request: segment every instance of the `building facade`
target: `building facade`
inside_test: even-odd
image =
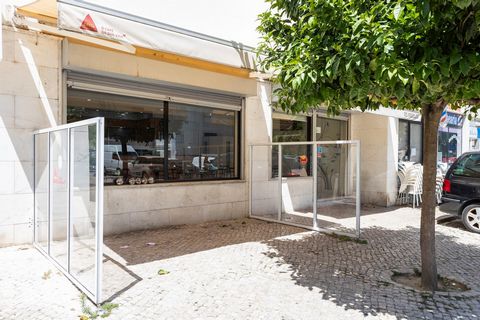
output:
[[[228,59],[208,56],[219,43],[206,44],[203,49],[208,59],[188,55],[188,41],[184,35],[168,38],[175,42],[172,51],[136,47],[134,51],[120,42],[107,41],[88,32],[82,35],[56,27],[57,15],[34,8],[18,8],[12,12],[7,10],[2,25],[0,77],[0,172],[3,179],[0,189],[0,246],[32,242],[34,170],[33,134],[35,130],[95,117],[105,117],[104,188],[104,231],[105,235],[168,225],[200,223],[248,216],[249,176],[249,146],[257,143],[309,141],[356,140],[361,141],[361,202],[390,207],[396,202],[397,184],[396,172],[399,159],[421,162],[421,143],[418,113],[387,110],[367,113],[353,111],[331,118],[320,108],[303,115],[289,115],[272,109],[272,87],[270,82],[257,73],[246,51]],[[271,180],[281,174],[300,186],[303,177],[309,173],[286,163],[280,168],[269,158]],[[474,144],[464,121],[461,126],[446,127],[447,140],[462,133],[457,153]],[[340,163],[329,163],[326,175],[331,183],[320,191],[328,197],[329,189],[341,182],[342,168]],[[296,156],[312,156],[301,145],[289,151]],[[240,50],[233,43],[225,50]],[[60,170],[52,173],[61,180]],[[34,25],[26,18],[34,18]],[[84,20],[87,28],[94,28]]]

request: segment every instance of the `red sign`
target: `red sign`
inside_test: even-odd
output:
[[[94,32],[98,32],[97,28],[93,20],[89,14],[87,14],[82,23],[80,27],[80,29]]]

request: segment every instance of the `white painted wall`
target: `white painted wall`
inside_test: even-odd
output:
[[[351,140],[361,140],[361,197],[362,203],[370,203],[381,205],[389,206],[395,203],[397,187],[396,174],[398,159],[398,119],[390,117],[368,113],[362,113],[356,112],[351,114]]]
[[[0,246],[15,243],[31,242],[32,237],[33,199],[33,131],[42,128],[57,124],[59,117],[59,80],[60,42],[58,38],[21,30],[14,32],[12,28],[3,25],[3,59],[0,64],[0,174],[2,181],[0,188]]]

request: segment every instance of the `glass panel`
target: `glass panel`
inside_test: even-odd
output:
[[[165,146],[164,135],[163,102],[159,101],[114,95],[88,92],[76,90],[68,90],[68,97],[67,121],[71,122],[96,117],[105,117],[104,176],[104,184],[141,184],[165,181],[164,162],[164,152]]]
[[[48,133],[44,134],[36,134],[35,137],[35,219],[36,217],[35,226],[35,237],[34,241],[42,247],[48,253],[48,194],[49,186],[48,151]]]
[[[51,233],[50,254],[60,265],[66,269],[68,268],[68,244],[67,240],[68,220],[68,156],[68,129],[56,131],[50,133],[50,145],[51,167],[50,177],[51,179],[51,210],[52,214],[50,226],[51,226]]]
[[[173,103],[169,103],[168,167],[168,180],[224,179],[237,177],[235,145],[236,141],[235,124],[236,112],[232,111],[195,106]]]
[[[326,228],[349,233],[354,233],[356,218],[356,202],[357,196],[356,191],[357,171],[357,147],[353,144],[333,144],[329,145],[317,145],[317,219],[319,227]]]
[[[252,216],[261,217],[271,219],[277,219],[279,212],[278,210],[280,201],[279,195],[280,195],[279,183],[278,178],[274,179],[270,179],[271,169],[270,165],[272,154],[277,154],[276,159],[278,159],[278,146],[255,146],[251,148],[252,153],[251,176],[252,181],[251,200],[252,211],[251,212]]]
[[[344,187],[346,174],[347,160],[347,155],[346,150],[349,145],[341,144],[334,144],[324,145],[320,144],[316,146],[317,162],[317,194],[319,199],[328,199],[337,196],[337,193],[343,194],[341,191]],[[347,139],[347,121],[338,120],[324,117],[319,117],[317,120],[317,141],[334,141]]]
[[[282,211],[281,220],[287,222],[312,227],[313,201],[313,188],[314,180],[312,176],[307,174],[306,166],[311,164],[309,164],[311,152],[305,152],[306,151],[311,151],[313,145],[304,145],[302,149],[303,154],[298,154],[292,153],[292,148],[288,148],[291,146],[282,146],[282,162],[290,159],[296,159],[296,165],[301,166],[301,169],[293,169],[289,172],[299,173],[294,177],[300,177],[300,178],[291,179],[288,174],[285,178],[285,172],[283,172],[284,176],[282,179]],[[283,162],[281,167],[285,168]],[[308,153],[308,157],[304,154]]]
[[[71,216],[71,274],[87,288],[90,292],[94,293],[95,283],[96,241],[95,235],[96,231],[96,140],[96,125],[89,125],[71,129],[71,156],[73,160],[71,176],[72,181]]]
[[[167,122],[164,118],[165,110],[163,101],[143,99],[107,94],[103,94],[70,89],[68,95],[67,121],[71,122],[96,117],[105,117],[105,149],[104,153],[105,173],[105,184],[141,184],[173,180],[226,179],[238,177],[237,153],[237,134],[238,112],[206,107],[169,103],[168,136],[166,130]]]
[[[417,123],[410,123],[410,161],[418,163],[422,161],[422,125]]]
[[[410,161],[409,152],[409,123],[405,121],[399,121],[399,127],[398,132],[399,130],[398,139],[398,157],[399,161]]]
[[[311,175],[310,169],[310,148],[305,145],[289,145],[282,147],[282,153],[283,157],[282,162],[282,177],[303,177]],[[307,117],[297,116],[295,120],[281,119],[273,119],[273,133],[272,142],[303,142],[308,141],[308,128]],[[272,153],[272,177],[278,177],[278,153]]]
[[[471,177],[476,178],[480,178],[480,155],[478,154],[472,154],[465,157],[458,162],[457,163],[453,169],[452,173],[457,176]]]
[[[330,141],[347,140],[347,126],[348,122],[344,120],[340,120],[332,118],[321,117],[317,117],[317,121],[316,136],[317,141]]]
[[[460,154],[461,138],[461,128],[447,126],[447,127],[439,127],[438,146],[438,161],[443,163],[452,164],[457,158]]]

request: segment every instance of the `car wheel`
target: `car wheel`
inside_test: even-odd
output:
[[[119,185],[123,185],[124,183],[124,181],[123,177],[121,178],[117,178],[115,181],[116,184]]]
[[[128,183],[131,185],[135,185],[135,178],[131,177],[129,178],[128,179]]]
[[[476,233],[480,233],[480,204],[473,204],[464,208],[462,214],[462,221],[464,225],[468,230]]]
[[[142,174],[141,183],[143,184],[147,184],[148,182],[148,177],[146,173],[144,173]]]

